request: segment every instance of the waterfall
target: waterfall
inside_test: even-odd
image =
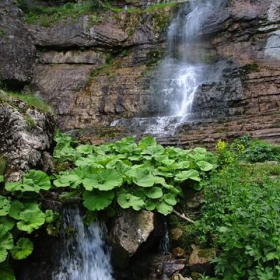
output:
[[[202,31],[202,27],[213,13],[215,9],[214,1],[192,1],[188,4],[184,5],[176,17],[171,23],[168,30],[168,55],[159,66],[158,73],[158,77],[159,84],[155,86],[155,94],[151,103],[155,104],[156,99],[159,106],[165,115],[157,117],[155,124],[147,127],[145,133],[160,134],[174,134],[178,126],[183,122],[187,120],[191,112],[193,102],[197,89],[205,80],[206,73],[208,70],[208,65],[202,62],[206,51],[199,45],[201,39],[199,35]],[[176,120],[174,123],[174,117]]]
[[[205,58],[208,54],[205,51],[201,37],[205,23],[215,14],[215,10],[224,0],[208,0],[206,1],[191,1],[181,5],[181,9],[171,23],[168,29],[168,52],[167,56],[160,64],[156,73],[156,78],[152,85],[151,94],[150,111],[157,115],[157,117],[149,118],[136,118],[130,121],[124,120],[116,121],[110,125],[125,125],[137,127],[142,126],[146,127],[140,131],[144,134],[150,134],[163,136],[166,135],[173,135],[180,124],[188,120],[192,111],[192,106],[198,87],[211,78],[211,68],[209,64],[204,63]]]
[[[112,275],[112,269],[110,263],[110,251],[106,246],[105,242],[106,232],[105,227],[101,224],[97,222],[94,223],[87,228],[84,224],[78,209],[65,210],[64,236],[65,238],[64,249],[59,266],[58,272],[53,273],[52,280],[113,280]]]

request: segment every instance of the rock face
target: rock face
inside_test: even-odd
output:
[[[38,24],[28,25],[38,51],[39,59],[35,67],[31,88],[52,104],[58,114],[60,128],[67,130],[79,128],[108,126],[113,120],[138,116],[148,116],[154,113],[155,104],[151,102],[152,82],[157,74],[150,67],[163,57],[166,52],[166,30],[172,14],[170,7],[151,11],[147,10],[142,13],[130,13],[125,10],[125,5],[145,7],[146,2],[120,1],[118,5],[124,9],[116,13],[108,11],[94,22],[88,14],[75,20],[62,20],[46,28]],[[191,145],[204,145],[212,146],[220,138],[230,138],[248,134],[279,143],[280,123],[279,109],[280,101],[279,91],[280,77],[280,41],[279,0],[259,1],[236,0],[229,2],[226,9],[217,10],[214,17],[204,24],[199,33],[201,46],[207,49],[205,59],[212,67],[212,71],[219,79],[210,79],[199,87],[193,105],[192,117],[183,125],[174,138],[160,139],[164,143],[171,144],[179,139],[182,144]]]
[[[0,79],[10,87],[16,89],[20,88],[31,81],[33,67],[35,59],[36,50],[31,36],[24,24],[22,13],[16,5],[13,0],[3,0],[0,4],[0,65],[1,63],[0,72]]]
[[[67,130],[92,126],[107,125],[117,117],[127,117],[136,115],[144,109],[147,98],[149,78],[147,76],[148,66],[158,60],[164,54],[164,39],[172,9],[168,7],[146,11],[139,9],[137,13],[129,13],[124,9],[117,12],[108,11],[98,16],[97,23],[92,22],[92,18],[89,14],[72,21],[74,19],[62,20],[46,28],[38,24],[29,26],[29,30],[33,35],[39,58],[34,70],[34,77],[32,81],[31,88],[50,102],[57,112],[60,128]],[[141,6],[145,6],[144,3],[136,2]]]
[[[25,102],[8,95],[4,92],[0,90],[0,154],[7,159],[8,165],[6,172],[6,179],[16,181],[20,179],[25,172],[32,168],[39,167],[46,171],[52,167],[49,153],[51,148],[53,135],[55,128],[55,118],[51,112],[43,112],[29,105]]]

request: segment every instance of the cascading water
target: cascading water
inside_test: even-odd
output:
[[[209,79],[210,66],[202,62],[205,53],[205,49],[201,47],[200,38],[202,27],[213,14],[216,8],[223,0],[209,0],[205,1],[190,1],[183,5],[177,16],[171,23],[168,30],[168,55],[160,64],[156,74],[156,78],[151,91],[151,111],[159,115],[148,119],[144,118],[136,118],[129,121],[128,125],[142,129],[141,126],[145,126],[144,130],[140,131],[144,134],[150,134],[162,136],[165,135],[173,135],[180,124],[188,120],[191,111],[194,98],[198,88],[201,85]],[[128,122],[124,120],[119,120],[110,125],[124,125]]]
[[[110,251],[106,246],[104,239],[106,235],[105,227],[96,222],[88,227],[85,227],[78,209],[66,210],[65,217],[66,221],[64,225],[64,229],[65,235],[70,235],[69,234],[70,229],[75,229],[75,231],[70,238],[65,236],[65,240],[64,249],[58,271],[54,273],[52,279],[55,280],[113,280],[112,276],[112,269],[110,263]]]

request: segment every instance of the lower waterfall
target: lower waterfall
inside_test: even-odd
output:
[[[55,280],[113,280],[112,275],[112,268],[110,262],[110,251],[105,242],[106,236],[106,231],[105,226],[98,222],[96,222],[87,227],[84,224],[78,209],[65,210],[65,217],[64,232],[65,236],[64,249],[59,266],[58,272],[54,272],[52,279]]]

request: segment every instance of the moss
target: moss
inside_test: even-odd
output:
[[[254,63],[247,64],[240,68],[247,74],[253,72],[258,72],[260,71],[260,67],[256,62],[252,62]]]
[[[24,118],[26,122],[28,130],[29,129],[31,129],[36,127],[36,123],[33,118],[32,118],[28,115],[23,115]]]
[[[196,232],[195,225],[189,224],[191,223],[186,222],[174,215],[169,215],[168,220],[168,226],[169,230],[176,228],[180,229],[183,233],[182,234],[178,240],[170,240],[170,243],[171,249],[180,246],[180,247],[185,249],[187,253],[191,253],[191,249],[190,245],[192,244],[196,244],[197,242]]]
[[[7,160],[5,156],[0,154],[0,175],[4,175],[5,173],[6,168],[8,164]]]
[[[4,36],[6,32],[4,28],[0,28],[0,37]]]
[[[200,258],[211,259],[215,257],[216,256],[216,252],[215,249],[200,249],[198,252],[198,257]]]

